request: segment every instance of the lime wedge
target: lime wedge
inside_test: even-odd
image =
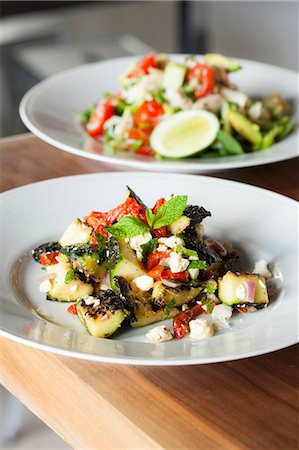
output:
[[[215,115],[205,110],[189,110],[177,113],[162,121],[153,131],[150,138],[150,145],[159,155],[170,158],[184,158],[195,154],[203,150],[213,143],[219,130],[219,121]]]

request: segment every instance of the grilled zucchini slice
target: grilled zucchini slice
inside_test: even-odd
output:
[[[77,307],[78,315],[81,321],[91,335],[100,338],[105,338],[111,336],[122,324],[128,315],[128,311],[125,309],[124,304],[119,296],[112,290],[108,289],[95,297],[88,297],[77,302]]]

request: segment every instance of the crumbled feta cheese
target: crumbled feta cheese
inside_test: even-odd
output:
[[[256,274],[258,274],[265,277],[266,278],[271,278],[272,276],[272,274],[270,270],[268,269],[266,261],[262,259],[262,260],[255,262],[253,273]]]
[[[169,250],[167,246],[163,244],[160,244],[157,248],[157,252],[162,252],[164,253],[168,251]]]
[[[189,324],[190,328],[190,338],[195,339],[205,339],[211,336],[213,336],[214,332],[213,325],[208,323],[206,319],[200,318],[196,318],[198,319],[191,320]]]
[[[189,309],[189,308],[187,304],[183,304],[182,306],[182,310],[183,312]]]
[[[233,310],[230,306],[223,304],[217,304],[213,309],[211,316],[213,321],[217,326],[219,328],[227,328],[229,325],[229,321],[232,315]]]
[[[189,264],[189,260],[182,257],[182,254],[174,252],[171,252],[169,257],[165,261],[167,262],[170,269],[172,273],[176,273],[185,271],[187,268]]]
[[[46,279],[40,283],[39,287],[39,291],[42,292],[46,293],[50,291],[52,288],[52,284],[50,280],[51,279]]]
[[[86,305],[93,305],[95,303],[96,299],[95,297],[91,296],[85,296],[83,299]]]
[[[158,326],[156,327],[151,329],[146,333],[146,337],[150,342],[155,343],[159,343],[167,341],[172,339],[173,337],[172,333],[164,326]]]
[[[198,268],[194,268],[192,269],[188,269],[188,271],[192,280],[194,280],[198,278],[199,273],[199,269]]]
[[[136,253],[137,259],[141,261],[142,260],[142,256],[141,245],[146,243],[147,242],[152,239],[152,236],[150,232],[145,232],[145,233],[135,236],[129,239],[129,244],[132,249],[136,251]]]
[[[235,292],[236,297],[241,300],[244,300],[246,295],[246,291],[243,285],[240,284],[236,289]]]
[[[130,130],[133,126],[133,117],[130,113],[129,111],[125,111],[123,115],[121,116],[113,116],[105,122],[104,127],[108,132],[109,134],[117,139],[124,137],[125,133]]]
[[[143,275],[134,279],[133,281],[138,288],[143,291],[148,291],[153,288],[154,283],[154,279],[151,277],[147,275]]]
[[[179,245],[182,246],[184,246],[184,240],[179,237],[174,235],[167,238],[163,237],[161,237],[157,240],[159,244],[163,244],[170,248],[174,248]]]
[[[74,285],[70,287],[70,291],[73,292],[77,291],[78,287],[77,284],[72,284]]]

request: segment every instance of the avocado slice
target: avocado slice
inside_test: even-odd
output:
[[[263,138],[262,134],[258,125],[252,122],[240,113],[236,111],[229,109],[227,112],[227,117],[235,131],[236,131],[246,139],[253,144],[257,146],[261,143]]]
[[[259,305],[257,306],[267,305],[269,302],[265,278],[256,274],[248,274],[246,273],[238,274],[228,271],[223,277],[218,279],[218,296],[221,301],[229,306],[238,305],[247,305],[252,306]]]
[[[204,62],[212,66],[216,67],[220,67],[225,69],[229,72],[233,72],[238,70],[242,67],[231,59],[221,54],[211,53],[209,53],[204,56]]]

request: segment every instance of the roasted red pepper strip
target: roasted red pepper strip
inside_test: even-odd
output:
[[[174,273],[169,270],[164,270],[162,274],[162,278],[168,280],[175,280],[183,282],[188,282],[189,278],[189,273],[186,269],[186,271]]]
[[[78,315],[77,306],[76,304],[74,304],[70,305],[67,309],[67,310],[70,314],[77,315]]]
[[[159,208],[166,202],[165,198],[161,198],[157,200],[152,210],[154,214],[156,214]]]
[[[202,305],[196,304],[196,305],[187,310],[183,312],[178,313],[174,318],[173,321],[173,326],[174,336],[178,339],[179,339],[183,338],[186,334],[190,332],[190,328],[189,325],[190,321],[202,314],[204,314],[207,312],[203,309]]]
[[[188,70],[188,79],[197,78],[201,84],[201,88],[194,92],[196,98],[199,99],[205,96],[212,91],[215,85],[215,77],[214,70],[210,66],[201,63],[197,63],[196,65]]]
[[[40,264],[44,266],[49,265],[53,265],[58,263],[57,259],[55,258],[59,255],[59,251],[55,251],[53,252],[42,253],[39,255],[40,263]]]
[[[122,217],[127,215],[136,216],[145,222],[146,222],[145,209],[132,198],[130,196],[126,201],[117,207],[108,212],[102,212],[92,211],[90,215],[85,217],[84,219],[88,225],[92,227],[95,231],[95,232],[100,234],[107,238],[108,234],[104,229],[115,222],[119,221]]]
[[[156,280],[160,280],[162,276],[162,273],[164,269],[165,268],[161,265],[156,265],[154,268],[147,272],[147,275],[155,279]]]
[[[169,252],[157,252],[150,254],[147,259],[146,266],[147,270],[151,270],[153,268],[157,265],[158,265],[161,259],[167,258],[171,255],[170,254]]]

